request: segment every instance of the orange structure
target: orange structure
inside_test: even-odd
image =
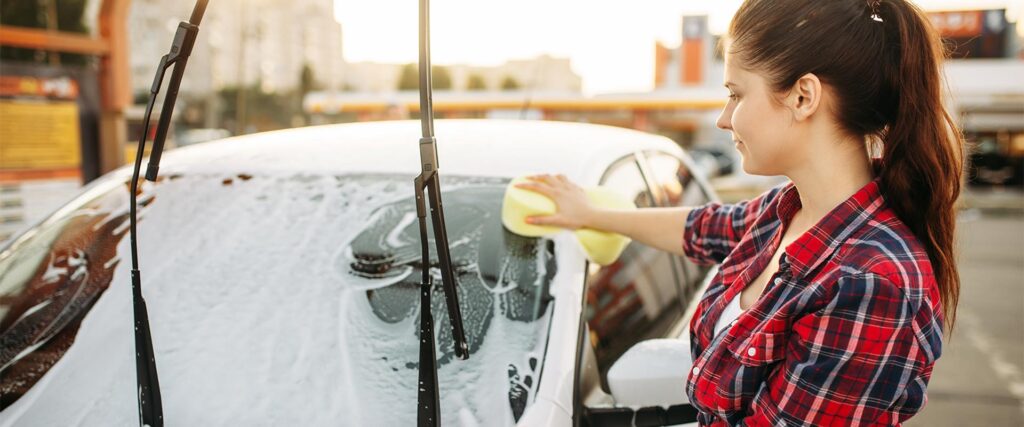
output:
[[[704,49],[705,39],[707,36],[706,24],[708,19],[704,16],[685,16],[683,19],[683,33],[681,51],[680,82],[685,85],[699,85],[703,83],[704,77],[704,60],[705,54]]]

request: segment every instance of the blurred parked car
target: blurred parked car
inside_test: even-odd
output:
[[[419,172],[419,122],[399,121],[322,126],[243,136],[174,150],[164,155],[160,181],[142,185],[139,242],[143,290],[148,303],[166,421],[170,425],[413,425],[416,419],[419,287],[422,266],[412,181]],[[500,224],[502,194],[511,178],[528,173],[562,173],[581,185],[605,185],[629,195],[640,206],[698,205],[717,199],[686,153],[667,138],[625,129],[573,123],[441,119],[436,125],[444,205],[470,353],[468,361],[454,358],[442,291],[432,298],[437,330],[442,420],[445,425],[649,425],[691,415],[683,387],[687,367],[653,365],[640,350],[626,364],[623,355],[643,341],[685,336],[688,310],[712,271],[686,259],[632,242],[617,262],[605,267],[589,264],[571,232],[535,239],[512,234]],[[129,169],[124,167],[92,183],[66,205],[0,248],[0,425],[133,425],[137,422],[127,213]],[[650,384],[672,377],[675,391],[649,400]],[[622,374],[609,380],[609,369]]]
[[[735,173],[735,150],[731,147],[699,146],[694,146],[687,152],[694,160],[698,169],[705,171],[706,178],[728,175]]]

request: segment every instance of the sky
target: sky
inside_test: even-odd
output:
[[[572,70],[582,77],[584,94],[648,91],[653,87],[655,41],[672,46],[680,44],[681,22],[683,14],[708,14],[711,33],[723,33],[732,15],[743,0],[525,0],[500,2],[493,0],[432,0],[431,5],[431,41],[432,63],[436,65],[454,64],[497,65],[511,59],[526,59],[543,54],[570,58]],[[350,62],[369,61],[395,63],[416,62],[418,53],[418,0],[335,0],[335,16],[342,25],[344,58]],[[1018,22],[1018,29],[1024,31],[1019,19],[1024,13],[1024,0],[916,0],[925,10],[1006,9],[1009,20]]]

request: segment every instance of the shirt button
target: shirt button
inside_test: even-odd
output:
[[[748,349],[747,354],[752,357],[755,356],[756,352],[756,349],[752,347]]]
[[[693,375],[698,375],[700,370],[699,369],[698,367],[694,367],[692,370]]]

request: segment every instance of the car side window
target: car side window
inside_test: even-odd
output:
[[[665,207],[688,206],[699,206],[711,202],[711,197],[694,175],[694,171],[684,162],[676,156],[661,151],[646,151],[644,155],[650,182],[654,193],[659,196],[659,205]],[[686,283],[684,299],[689,301],[709,271],[711,267],[695,264],[686,257],[678,256],[677,259],[682,268]]]
[[[694,176],[694,172],[685,163],[675,156],[663,152],[653,151],[644,153],[650,173],[649,177],[656,194],[660,191],[659,206],[698,206],[710,202],[710,196],[702,187],[698,180]]]
[[[684,310],[680,303],[679,294],[681,276],[673,256],[665,252],[633,241],[626,248],[618,260],[612,264],[603,267],[591,263],[588,271],[585,316],[590,332],[589,338],[594,350],[603,384],[608,369],[622,354],[636,343],[643,340],[663,336],[682,315]],[[617,190],[634,200],[638,207],[654,207],[657,203],[648,187],[635,157],[630,156],[621,160],[608,169],[601,181],[601,185]]]

